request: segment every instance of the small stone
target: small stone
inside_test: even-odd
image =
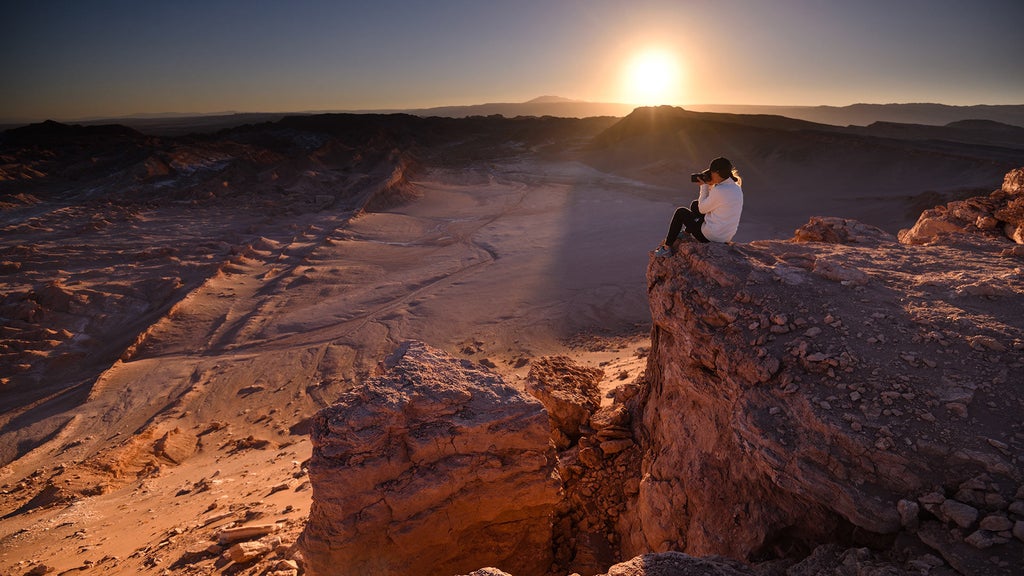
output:
[[[626,438],[628,439],[618,439],[605,441],[600,444],[601,451],[606,455],[616,454],[616,453],[621,452],[633,446],[634,444],[633,440]]]
[[[986,440],[990,445],[999,450],[1005,454],[1009,454],[1009,447],[1007,444],[995,439],[991,438],[986,438]]]
[[[250,562],[257,559],[262,556],[269,553],[274,549],[269,544],[261,541],[249,541],[247,542],[239,542],[228,549],[227,554],[231,560],[238,564]]]
[[[962,528],[968,528],[977,520],[979,513],[977,509],[973,507],[951,499],[947,499],[940,505],[940,511],[945,519],[952,521]]]
[[[925,563],[932,568],[936,568],[945,565],[945,561],[941,558],[933,554],[926,554],[919,559]]]
[[[964,490],[988,490],[988,484],[993,480],[986,474],[977,476],[959,485],[959,489]]]
[[[1014,525],[1012,532],[1013,536],[1024,543],[1024,521],[1017,521]]]
[[[1014,524],[1013,521],[1003,516],[995,515],[989,515],[982,519],[979,525],[980,528],[992,532],[999,532],[1013,529]]]
[[[991,510],[999,510],[1007,508],[1007,502],[999,493],[991,492],[985,494],[983,499],[985,507]]]
[[[978,335],[966,338],[973,349],[981,351],[985,351],[1006,352],[1006,347],[995,339],[991,337]]]
[[[966,418],[968,414],[967,406],[961,403],[947,403],[945,406],[946,409],[955,415],[961,418]]]
[[[586,447],[579,450],[578,458],[581,463],[590,468],[599,468],[601,465],[601,456],[597,451],[590,447]]]
[[[805,336],[812,338],[819,336],[822,332],[821,328],[814,326],[805,331]]]
[[[269,495],[275,494],[275,493],[288,490],[293,484],[295,480],[290,480],[276,485],[271,488]]]
[[[1019,516],[1024,516],[1024,501],[1017,500],[1010,504],[1008,508],[1009,512],[1015,514]]]
[[[915,528],[918,524],[918,517],[920,506],[915,502],[909,500],[901,499],[897,504],[897,508],[901,521],[901,525],[906,528]]]
[[[965,542],[978,549],[985,549],[990,547],[996,543],[991,534],[984,530],[977,530],[968,536],[965,540]]]
[[[983,215],[976,218],[975,224],[979,229],[986,230],[992,230],[996,228],[999,224],[999,220],[991,216],[987,215]]]
[[[851,393],[850,392],[849,398],[850,396],[851,401],[859,401],[862,397],[860,393],[861,392],[855,391]]]
[[[277,562],[274,567],[275,570],[286,570],[291,569],[298,570],[298,563],[293,560],[284,559]]]
[[[632,439],[632,434],[629,429],[614,427],[616,428],[608,428],[600,430],[596,435],[599,441],[603,442],[606,441],[611,440]]]
[[[279,527],[275,524],[265,524],[261,525],[256,525],[228,528],[221,531],[218,535],[218,542],[221,544],[227,544],[243,540],[248,540],[261,537],[274,532]]]

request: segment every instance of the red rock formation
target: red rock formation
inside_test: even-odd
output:
[[[999,238],[1008,238],[1018,245],[1024,244],[1024,167],[1006,174],[1002,187],[989,195],[954,202],[925,211],[911,229],[900,231],[900,241],[909,244],[929,244],[961,242],[980,236]],[[1004,250],[1009,255],[1024,256],[1024,251],[1015,246]]]
[[[388,360],[385,373],[342,396],[336,404],[318,413],[313,424],[314,453],[308,470],[315,494],[309,521],[300,541],[309,575],[336,574],[341,566],[350,574],[454,574],[489,565],[523,576],[546,573],[551,565],[551,522],[560,491],[547,416],[539,402],[504,384],[499,377],[419,343],[406,343]]]
[[[651,260],[647,275],[654,328],[645,389],[636,406],[644,456],[637,508],[623,542],[624,556],[652,551],[680,550],[695,555],[723,555],[749,561],[805,553],[823,542],[857,543],[857,535],[875,534],[872,545],[904,550],[926,544],[963,574],[1011,574],[1024,548],[1011,534],[1010,521],[1024,520],[1018,501],[1024,492],[1024,437],[1019,416],[1022,398],[1017,375],[1024,366],[1024,294],[1019,261],[1000,256],[1013,243],[1001,234],[979,234],[957,245],[909,246],[880,231],[838,219],[815,219],[791,241],[769,241],[738,245],[683,243],[672,258]],[[994,515],[987,528],[979,520]]]

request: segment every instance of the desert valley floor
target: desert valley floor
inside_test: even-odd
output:
[[[123,571],[167,566],[211,544],[210,536],[230,522],[287,520],[292,530],[299,530],[311,496],[300,467],[311,450],[301,421],[367,372],[400,341],[417,338],[494,369],[513,382],[523,379],[533,357],[566,352],[606,371],[609,386],[633,380],[642,369],[649,325],[644,278],[648,250],[656,246],[671,205],[630,191],[646,185],[608,177],[576,163],[498,165],[470,175],[438,171],[412,183],[420,199],[401,207],[351,218],[328,211],[276,220],[273,232],[231,249],[237,254],[144,332],[127,361],[118,361],[103,372],[73,416],[62,413],[63,405],[48,396],[25,408],[34,420],[64,419],[53,437],[3,470],[5,478],[28,476],[28,480],[5,487],[8,512],[30,504],[20,499],[50,483],[54,491],[96,493],[67,507],[41,508],[4,520],[0,558],[4,572],[19,573],[39,561],[60,571],[87,566]],[[124,246],[166,246],[172,238],[187,238],[196,222],[187,207],[176,214],[148,214],[144,209],[112,224],[117,233],[88,236],[87,252],[107,254],[110,272],[63,270],[64,283],[78,292],[102,293],[116,275],[118,252]],[[203,222],[236,221],[219,233],[243,238],[251,222],[232,214],[202,214]],[[172,448],[155,458],[153,444],[182,435],[188,457],[177,462]],[[115,445],[78,464],[76,455],[106,444]],[[37,216],[44,223],[56,215]]]

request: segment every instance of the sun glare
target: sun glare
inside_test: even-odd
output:
[[[628,61],[625,72],[625,95],[629,103],[644,105],[674,104],[679,95],[680,79],[680,66],[674,55],[669,51],[660,49],[649,49],[634,56]]]

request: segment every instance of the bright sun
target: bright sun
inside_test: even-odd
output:
[[[680,65],[672,53],[666,50],[658,49],[649,49],[635,55],[627,64],[625,72],[625,95],[629,102],[640,105],[674,104],[678,97],[680,78]]]

